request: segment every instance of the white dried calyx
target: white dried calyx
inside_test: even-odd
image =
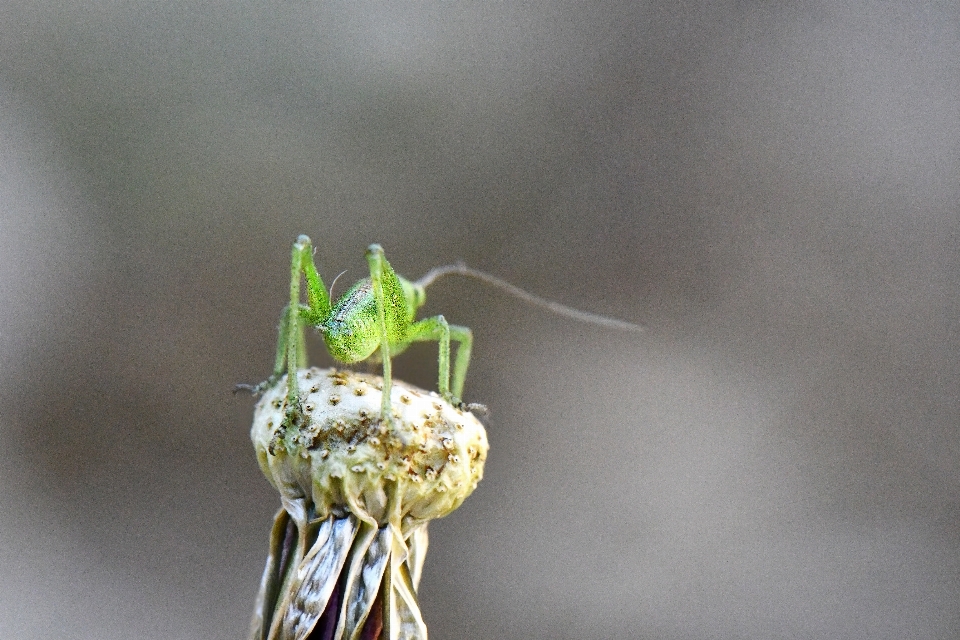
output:
[[[285,507],[295,520],[323,519],[331,515],[341,518],[349,514],[381,526],[391,524],[406,534],[411,528],[454,511],[475,488],[481,478],[488,447],[484,426],[470,413],[453,406],[435,394],[393,380],[391,398],[394,414],[389,422],[380,419],[382,378],[332,369],[311,368],[297,371],[301,407],[287,408],[285,376],[264,393],[256,407],[251,435],[262,470],[281,495]]]

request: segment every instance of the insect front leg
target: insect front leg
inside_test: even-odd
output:
[[[287,379],[287,422],[294,422],[299,419],[301,412],[296,370],[308,366],[304,331],[307,324],[317,325],[330,314],[330,305],[329,296],[314,264],[312,244],[309,237],[301,234],[293,245],[291,256],[290,302],[282,314],[280,321],[278,345],[272,379],[278,379],[286,369]],[[301,302],[301,278],[305,278],[307,285],[307,305]]]

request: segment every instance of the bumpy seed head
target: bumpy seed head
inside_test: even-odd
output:
[[[471,413],[457,409],[436,395],[394,380],[392,390],[393,419],[388,422],[380,420],[382,378],[332,369],[311,368],[297,372],[301,396],[299,407],[287,407],[285,376],[264,393],[256,407],[251,435],[261,468],[286,501],[306,503],[310,518],[343,517],[350,513],[380,526],[391,524],[405,531],[428,520],[450,514],[474,490],[482,476],[488,445],[484,428]]]

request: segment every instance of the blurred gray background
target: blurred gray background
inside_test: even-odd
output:
[[[260,474],[248,437],[253,401],[229,392],[235,383],[262,381],[272,366],[276,321],[287,291],[290,243],[301,232],[312,236],[325,279],[349,269],[337,288],[365,275],[365,245],[380,241],[398,272],[411,276],[459,259],[552,300],[648,325],[642,337],[586,326],[531,308],[479,283],[450,277],[433,286],[426,311],[474,328],[476,340],[466,399],[488,404],[491,451],[484,482],[458,512],[434,524],[421,597],[432,638],[718,638],[958,638],[960,632],[960,10],[955,3],[788,3],[213,1],[41,2],[12,0],[0,11],[0,638],[231,639],[244,638],[278,497]],[[436,348],[426,344],[397,359],[397,376],[429,388],[435,384]],[[315,341],[313,361],[330,363]]]

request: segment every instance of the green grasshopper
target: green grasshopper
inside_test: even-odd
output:
[[[539,298],[495,277],[460,264],[435,268],[417,281],[410,281],[398,275],[389,264],[380,245],[372,243],[365,252],[371,276],[357,282],[333,304],[315,265],[311,239],[301,234],[293,245],[291,265],[290,301],[280,318],[278,347],[272,376],[253,391],[263,390],[287,374],[287,421],[295,421],[302,416],[296,371],[307,366],[304,329],[308,325],[319,329],[332,358],[347,364],[369,360],[382,362],[383,374],[381,420],[391,422],[391,358],[402,352],[414,342],[435,341],[439,342],[438,373],[438,392],[448,402],[460,407],[464,384],[472,348],[472,331],[466,327],[449,324],[442,314],[417,321],[417,311],[426,301],[426,288],[442,275],[458,274],[480,279],[531,303],[578,320],[627,331],[642,331],[641,326],[574,309]],[[451,340],[458,344],[451,378]],[[306,281],[306,305],[301,300],[301,279]]]

